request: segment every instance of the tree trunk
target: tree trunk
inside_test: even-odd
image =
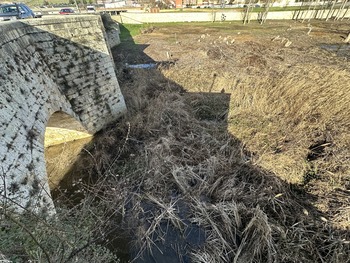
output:
[[[302,9],[304,5],[304,1],[303,0],[302,4],[301,4],[296,16],[295,20],[298,21],[300,14],[302,14],[301,11],[302,13]]]
[[[318,12],[316,11],[316,7],[317,9],[320,5],[320,0],[315,0],[317,1],[317,5],[316,2],[313,7],[312,13],[312,17],[311,14],[308,21],[309,23],[312,18],[317,19],[317,17],[316,17]]]
[[[344,19],[349,9],[349,5],[346,10],[345,10],[341,19],[342,21]],[[348,21],[350,18],[349,16]]]
[[[313,2],[315,1],[311,1],[310,3],[309,1],[309,6],[306,12],[303,13],[303,17],[302,24],[304,22],[307,17],[307,16],[309,13],[313,5]]]
[[[327,22],[330,17],[331,19],[332,14],[334,10],[333,11],[336,1],[334,0],[330,10],[329,11],[326,18],[326,20]]]
[[[251,10],[252,0],[249,0],[249,1],[246,8],[244,15],[244,18],[243,23],[246,24],[250,22],[250,18],[249,18]]]
[[[261,13],[261,17],[260,24],[266,23],[264,22],[266,21],[269,10],[269,9],[272,5],[274,3],[271,3],[271,0],[267,0],[264,7],[264,11]]]

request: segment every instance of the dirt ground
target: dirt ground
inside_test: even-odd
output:
[[[239,22],[211,23],[163,24],[142,25],[141,34],[133,38],[138,47],[132,46],[129,41],[123,42],[118,50],[119,55],[123,56],[123,61],[127,63],[140,63],[152,60],[158,62],[169,61],[168,52],[172,60],[177,61],[177,65],[183,67],[190,58],[193,66],[203,64],[209,60],[220,60],[222,67],[217,70],[228,71],[233,67],[243,69],[260,66],[260,70],[274,68],[278,66],[290,67],[296,63],[332,63],[332,56],[342,57],[341,61],[345,61],[348,54],[348,45],[342,42],[348,34],[348,21],[331,21],[327,22],[321,21],[302,22],[289,21],[269,21],[262,25],[252,21],[249,25],[243,25]],[[258,61],[264,65],[248,63],[243,64],[242,58],[249,56],[260,55],[265,61]],[[214,69],[209,64],[201,71]],[[130,53],[130,49],[140,51]],[[229,57],[231,60],[227,61],[222,58]],[[333,51],[333,55],[327,53]]]

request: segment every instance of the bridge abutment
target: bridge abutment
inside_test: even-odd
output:
[[[45,130],[49,119],[54,112],[63,112],[78,120],[87,131],[92,134],[100,130],[107,124],[121,116],[127,110],[116,76],[113,62],[106,39],[106,35],[100,16],[86,16],[58,17],[54,19],[39,19],[6,23],[0,25],[0,106],[0,158],[1,162],[0,179],[0,194],[1,206],[13,208],[17,211],[28,209],[37,213],[44,212],[53,212],[54,208],[48,185],[45,166],[44,149]]]

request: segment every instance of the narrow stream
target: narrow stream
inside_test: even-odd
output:
[[[135,220],[137,224],[145,230],[149,228],[153,221],[159,207],[150,201],[141,201],[141,205],[143,212],[141,218],[136,218],[132,212],[133,208],[133,202],[131,198],[129,203],[125,205],[125,213],[124,217],[115,215],[113,226],[107,226],[107,239],[110,240],[105,246],[120,259],[120,263],[127,263],[131,260],[135,263],[152,263],[165,262],[170,263],[185,262],[190,262],[189,254],[191,249],[201,247],[206,241],[206,235],[205,230],[198,224],[191,222],[188,216],[190,207],[186,202],[181,200],[180,196],[172,196],[178,200],[174,206],[174,212],[181,221],[184,226],[184,233],[172,225],[169,219],[162,219],[152,237],[151,247],[149,248],[152,252],[147,251],[139,256],[140,247],[130,245],[132,240],[137,236],[136,229],[125,227],[129,223]],[[68,197],[66,200],[68,207],[71,205],[75,206],[83,198],[76,195],[74,187],[73,181],[84,176],[80,170],[72,169],[81,156],[85,152],[84,147],[93,139],[92,135],[84,138],[52,144],[45,148],[45,152],[46,164],[50,188],[54,199],[56,198],[55,189],[63,183],[63,187],[66,191],[63,195]],[[66,174],[73,178],[65,178]],[[61,189],[56,191],[61,195]]]

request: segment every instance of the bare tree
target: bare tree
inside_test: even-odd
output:
[[[348,0],[342,0],[341,6],[339,7],[338,11],[335,16],[335,20],[339,20],[341,17],[342,12],[344,11],[345,7],[348,2]]]
[[[249,0],[247,4],[246,5],[246,9],[244,10],[243,19],[243,24],[246,24],[250,22],[250,14],[253,8],[253,0]]]
[[[341,19],[342,20],[343,20],[347,13],[350,7],[350,5],[347,5],[347,7],[345,11],[344,10],[343,15]],[[350,20],[350,17],[347,19]]]
[[[330,6],[332,2],[332,0],[328,0],[327,3],[324,1],[322,7],[322,11],[319,18],[322,19],[324,15],[324,12],[325,14],[327,8],[329,7],[327,6]]]
[[[321,1],[319,0],[315,0],[315,4],[314,2],[312,12],[308,20],[309,23],[312,18],[317,18],[317,13],[319,12],[315,9],[321,6]]]
[[[333,3],[327,14],[326,19],[327,22],[329,18],[331,18],[334,12],[334,7],[336,3],[336,0],[330,2],[334,2]]]
[[[273,5],[274,1],[272,0],[266,0],[266,2],[264,6],[264,10],[261,12],[260,17],[260,22],[259,20],[260,24],[261,24],[265,23],[270,7]]]
[[[307,17],[307,16],[309,13],[313,5],[313,1],[311,1],[310,3],[309,1],[309,6],[307,10],[302,12],[304,13],[302,14],[303,18],[302,23],[304,22]]]
[[[297,20],[299,19],[299,15],[301,20],[302,16],[302,10],[304,6],[305,1],[302,1],[302,2],[299,9],[295,14],[295,15],[294,19]]]

